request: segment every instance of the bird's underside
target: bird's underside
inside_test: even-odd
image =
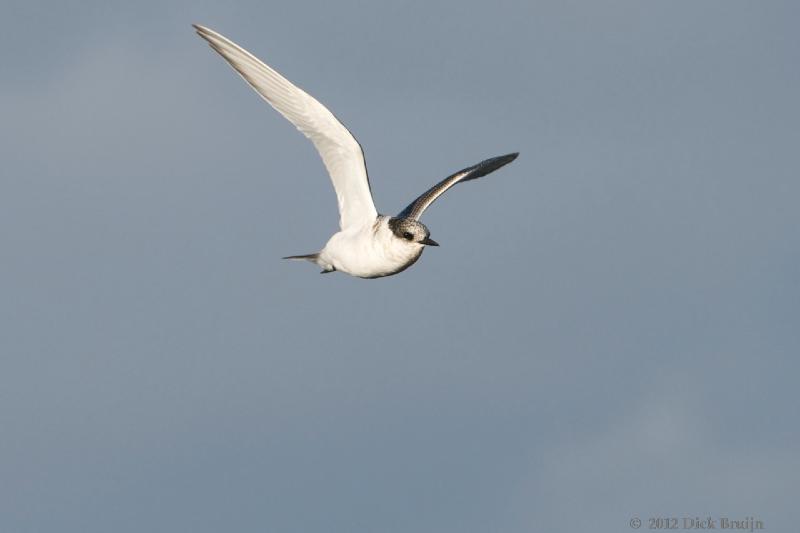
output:
[[[194,24],[196,30],[260,96],[311,140],[320,155],[332,181],[337,197],[340,216],[340,231],[333,235],[323,249],[316,253],[291,256],[285,258],[310,261],[321,267],[323,273],[339,271],[363,278],[374,278],[392,275],[404,271],[418,260],[426,246],[439,246],[430,237],[430,232],[419,220],[425,210],[438,198],[457,183],[477,179],[494,171],[516,159],[518,152],[491,158],[453,174],[440,182],[421,195],[394,217],[378,214],[373,202],[363,151],[359,143],[348,130],[328,109],[307,93],[290,82],[279,73],[233,42],[211,29]]]

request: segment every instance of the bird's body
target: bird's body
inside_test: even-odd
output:
[[[340,271],[362,278],[377,278],[399,273],[413,264],[421,255],[425,245],[398,238],[391,229],[389,225],[391,217],[379,215],[372,223],[338,232],[332,236],[313,261],[327,272]]]
[[[443,193],[457,183],[481,177],[514,160],[519,155],[515,153],[485,160],[454,174],[443,180],[420,196],[395,217],[379,215],[373,203],[363,152],[359,143],[328,109],[254,56],[225,37],[203,26],[195,25],[197,31],[236,71],[255,90],[274,108],[292,123],[314,143],[331,177],[337,197],[340,215],[340,231],[334,234],[320,252],[285,258],[311,261],[321,267],[323,273],[337,271],[363,278],[378,278],[401,272],[416,262],[426,246],[439,246],[430,237],[430,231],[418,220],[426,208]]]

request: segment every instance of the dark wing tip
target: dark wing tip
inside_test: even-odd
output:
[[[468,181],[482,177],[497,170],[513,161],[519,156],[519,152],[512,153],[487,159],[477,164],[469,170],[469,174],[461,181]]]
[[[205,40],[210,43],[209,36],[208,31],[207,33],[206,28],[201,25],[197,24],[192,24],[192,26],[195,30],[196,34]]]
[[[513,161],[519,156],[518,152],[512,153],[487,159],[476,165],[482,169],[480,170],[486,169],[486,173],[492,172],[507,164],[511,163]]]
[[[194,23],[192,25],[198,35],[202,38],[210,43],[212,42],[211,40],[215,35],[214,31],[200,24]]]

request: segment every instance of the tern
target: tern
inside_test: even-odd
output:
[[[310,261],[322,268],[322,274],[337,271],[361,278],[376,278],[393,275],[405,270],[418,260],[426,246],[438,246],[437,242],[430,238],[430,231],[420,220],[421,215],[439,196],[458,183],[476,179],[489,174],[517,158],[518,152],[488,159],[453,174],[432,187],[420,196],[394,217],[379,214],[374,205],[362,147],[346,127],[321,103],[250,53],[219,33],[200,25],[192,25],[196,30],[260,96],[312,141],[320,155],[333,183],[337,198],[340,217],[340,230],[332,236],[322,250],[316,253],[283,258]]]

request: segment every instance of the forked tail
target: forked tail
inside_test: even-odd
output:
[[[290,256],[284,257],[281,259],[296,260],[304,260],[316,263],[319,257],[319,253],[312,253],[314,254],[300,255]]]
[[[283,259],[296,260],[305,260],[314,263],[323,268],[322,273],[329,273],[337,270],[331,265],[320,261],[320,252],[311,254],[291,256],[284,257]]]

